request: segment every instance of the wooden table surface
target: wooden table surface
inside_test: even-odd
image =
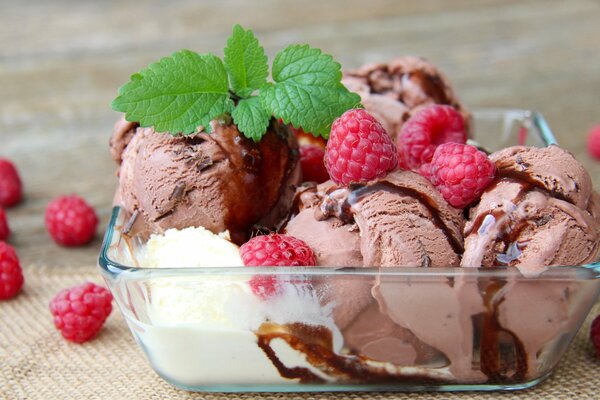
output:
[[[447,72],[464,103],[471,108],[490,106],[531,108],[543,112],[562,145],[575,153],[593,174],[596,187],[600,187],[600,163],[594,164],[585,153],[585,133],[592,124],[600,122],[600,5],[598,1],[495,0],[413,1],[353,0],[347,1],[245,0],[199,1],[195,0],[159,1],[0,0],[0,156],[12,158],[20,169],[25,185],[26,202],[7,212],[14,234],[10,240],[16,247],[24,264],[45,264],[55,268],[67,265],[94,266],[108,218],[116,180],[106,144],[117,116],[108,105],[129,75],[155,60],[181,48],[220,54],[234,22],[255,30],[270,56],[289,43],[307,42],[330,53],[348,68],[405,54],[424,55]],[[70,193],[79,193],[95,206],[102,221],[96,240],[85,248],[59,249],[46,234],[43,222],[44,207],[54,196]]]

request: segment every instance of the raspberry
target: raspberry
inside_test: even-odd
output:
[[[240,254],[245,266],[315,266],[316,260],[313,251],[304,241],[288,235],[271,234],[269,235],[257,236],[251,239],[240,247]],[[264,299],[271,297],[279,293],[281,289],[276,277],[271,275],[257,275],[252,277],[249,283],[254,294]]]
[[[318,146],[309,144],[300,146],[300,160],[303,177],[303,181],[312,181],[318,183],[322,183],[328,180],[329,176],[324,164],[324,150]]]
[[[326,168],[332,180],[338,184],[346,185],[352,182],[362,182],[385,176],[387,172],[395,169],[398,163],[395,146],[383,127],[374,117],[364,110],[360,109],[352,109],[347,111],[333,123],[329,140],[328,140],[324,159]]]
[[[6,240],[10,234],[10,230],[8,224],[6,216],[4,209],[0,206],[0,241]]]
[[[1,241],[0,242],[0,300],[5,300],[16,296],[23,286],[24,280],[18,257],[13,247]]]
[[[72,288],[61,290],[50,303],[50,310],[54,318],[55,327],[61,331],[63,337],[71,342],[81,343],[91,339],[97,334],[112,311],[112,303],[113,295],[105,288],[89,282]]]
[[[432,181],[432,164],[430,163],[425,163],[427,164],[422,164],[417,170],[416,172],[430,181]]]
[[[590,130],[588,135],[587,142],[587,148],[590,155],[596,159],[600,160],[600,125],[597,125]]]
[[[403,124],[397,140],[398,156],[402,164],[413,170],[417,171],[421,165],[430,162],[433,156],[436,146],[441,144],[450,142],[461,143],[466,143],[467,137],[464,125],[464,120],[460,113],[453,107],[446,105],[441,105],[435,104],[424,108],[413,116]]]
[[[495,163],[488,159],[487,155],[473,146],[459,143],[447,143],[437,146],[431,164],[431,181],[453,207],[464,208],[478,198],[486,187],[493,181],[496,171]]]
[[[56,243],[65,246],[79,246],[87,243],[94,237],[98,221],[95,211],[81,198],[75,195],[69,196],[60,196],[49,203],[46,210],[45,220],[48,231]]]
[[[590,334],[590,338],[594,346],[597,356],[600,357],[600,315],[599,315],[597,316],[596,316],[591,325]]]
[[[14,205],[20,202],[22,198],[22,184],[18,173],[13,163],[5,159],[0,159],[0,206],[9,207]]]

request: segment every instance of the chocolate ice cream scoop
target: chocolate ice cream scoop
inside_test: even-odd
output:
[[[156,132],[150,128],[137,128],[122,122],[117,124],[111,143],[111,152],[116,161],[122,160],[119,170],[119,184],[116,200],[130,213],[137,211],[152,225],[161,229],[201,226],[215,233],[229,230],[232,240],[239,244],[247,240],[251,228],[256,225],[275,230],[287,216],[296,187],[300,181],[299,157],[295,140],[288,128],[273,120],[266,135],[257,143],[244,137],[233,124],[212,122],[213,133],[201,132],[187,136],[175,136]]]
[[[390,136],[395,140],[403,123],[420,107],[432,104],[446,104],[455,107],[465,117],[465,126],[468,130],[470,114],[462,105],[455,94],[446,76],[432,64],[422,58],[410,56],[404,56],[392,60],[387,63],[369,64],[355,70],[345,71],[342,83],[351,91],[355,92],[361,96],[363,107],[380,121]]]
[[[470,218],[465,227],[465,250],[461,265],[467,267],[503,265],[516,266],[526,275],[531,276],[544,271],[547,266],[578,265],[596,260],[600,251],[600,244],[597,196],[593,191],[590,177],[581,164],[568,152],[556,146],[537,148],[518,146],[495,152],[490,157],[496,164],[498,172],[496,180],[483,194],[479,203],[471,209]]]
[[[319,185],[299,190],[296,200],[299,210],[286,226],[286,233],[304,240],[314,250],[318,265],[326,266],[385,267],[397,266],[428,267],[458,266],[462,245],[462,234],[463,218],[461,212],[447,204],[438,191],[424,177],[409,171],[394,171],[384,178],[367,183],[349,187],[339,187],[329,181]],[[388,313],[381,311],[382,304],[373,295],[378,281],[349,276],[336,279],[334,284],[324,277],[316,286],[324,303],[334,302],[333,318],[343,334],[349,349],[377,361],[386,361],[402,365],[409,365],[413,363],[429,363],[436,359],[445,358],[439,351],[421,341],[409,330],[391,319]],[[375,322],[379,330],[372,330]]]
[[[356,241],[360,241],[360,253],[362,260],[358,256],[354,261],[354,266],[457,266],[462,248],[462,233],[463,220],[460,210],[451,207],[434,187],[424,177],[409,171],[394,171],[383,178],[364,184],[357,184],[350,187],[338,187],[328,182],[300,193],[301,217],[292,218],[286,226],[287,233],[304,240],[315,249],[318,265],[322,265],[323,259],[329,256],[330,246],[326,245],[320,237],[315,238],[314,231],[322,229],[316,227],[324,223],[336,226],[343,222],[344,230],[339,227],[335,230],[346,235],[348,231],[358,230],[359,234],[354,235]],[[306,209],[312,209],[314,219],[305,217]]]

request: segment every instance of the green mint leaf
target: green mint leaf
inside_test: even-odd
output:
[[[227,73],[221,60],[216,56],[209,54],[200,55],[188,50],[182,50],[151,65],[147,68],[131,76],[131,81],[119,88],[119,95],[112,103],[112,108],[117,111],[124,112],[127,120],[139,122],[142,127],[153,126],[158,132],[164,132],[190,134],[201,125],[208,127],[211,120],[232,110],[234,105],[229,96]]]
[[[265,109],[269,111],[277,118],[281,118],[286,123],[290,123],[296,127],[300,127],[316,136],[329,137],[332,122],[347,110],[360,105],[360,96],[347,90],[341,83],[342,74],[340,64],[334,61],[330,55],[324,54],[319,49],[311,48],[307,45],[292,45],[278,53],[273,63],[272,73],[275,83],[264,86],[260,92],[260,98]]]
[[[227,41],[227,45],[224,50],[224,63],[230,78],[233,91],[239,96],[243,98],[250,96],[252,92],[258,89],[265,84],[268,74],[268,61],[263,48],[259,43],[251,30],[245,30],[239,25],[235,25],[232,34]]]
[[[238,104],[232,113],[232,117],[239,130],[248,138],[252,138],[257,143],[264,135],[270,122],[271,116],[264,108],[258,97],[253,97],[240,100]]]

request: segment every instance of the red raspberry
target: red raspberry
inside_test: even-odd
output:
[[[0,300],[5,300],[16,296],[23,286],[24,280],[18,257],[13,247],[0,240]]]
[[[326,168],[331,178],[335,183],[346,185],[352,182],[362,182],[385,176],[387,172],[395,169],[398,163],[395,146],[383,127],[376,119],[363,109],[352,109],[347,111],[333,123],[329,140],[328,140],[324,159]]]
[[[397,140],[398,155],[402,165],[406,165],[410,169],[417,171],[421,165],[430,162],[433,156],[436,146],[441,144],[450,142],[461,143],[466,143],[467,137],[463,118],[459,112],[451,106],[435,104],[424,108],[413,116],[403,124]]]
[[[590,130],[588,135],[587,142],[587,148],[590,155],[596,159],[600,160],[600,125],[597,125]]]
[[[300,148],[300,160],[303,177],[303,181],[312,181],[318,183],[323,183],[329,179],[329,175],[324,164],[324,151],[321,147],[314,145],[302,145]]]
[[[600,315],[599,315],[597,316],[596,316],[591,325],[590,334],[590,338],[595,348],[597,356],[600,357]]]
[[[0,241],[6,240],[10,234],[10,230],[8,224],[6,216],[4,209],[0,206]]]
[[[13,163],[6,159],[0,159],[0,206],[9,207],[20,202],[22,198],[22,183],[16,168]]]
[[[86,244],[92,239],[95,234],[98,221],[95,211],[81,198],[75,195],[69,196],[60,196],[49,203],[46,210],[45,220],[48,231],[56,243],[65,246],[78,246]]]
[[[455,143],[445,143],[436,148],[431,164],[431,181],[453,207],[464,208],[478,198],[486,187],[493,181],[496,171],[495,164],[489,160],[485,153],[470,145]]]
[[[288,235],[271,234],[269,235],[257,236],[251,239],[240,247],[240,254],[245,266],[315,266],[316,260],[313,251],[304,241]],[[276,277],[271,275],[257,275],[252,277],[249,283],[254,294],[264,299],[271,297],[279,293],[281,289]]]
[[[95,337],[112,311],[112,303],[113,295],[105,288],[89,282],[72,288],[61,290],[50,303],[50,310],[54,318],[55,327],[61,331],[63,337],[68,340],[78,343],[82,343]]]
[[[425,163],[427,164],[422,164],[417,170],[416,172],[430,181],[432,181],[432,164],[430,163]]]

